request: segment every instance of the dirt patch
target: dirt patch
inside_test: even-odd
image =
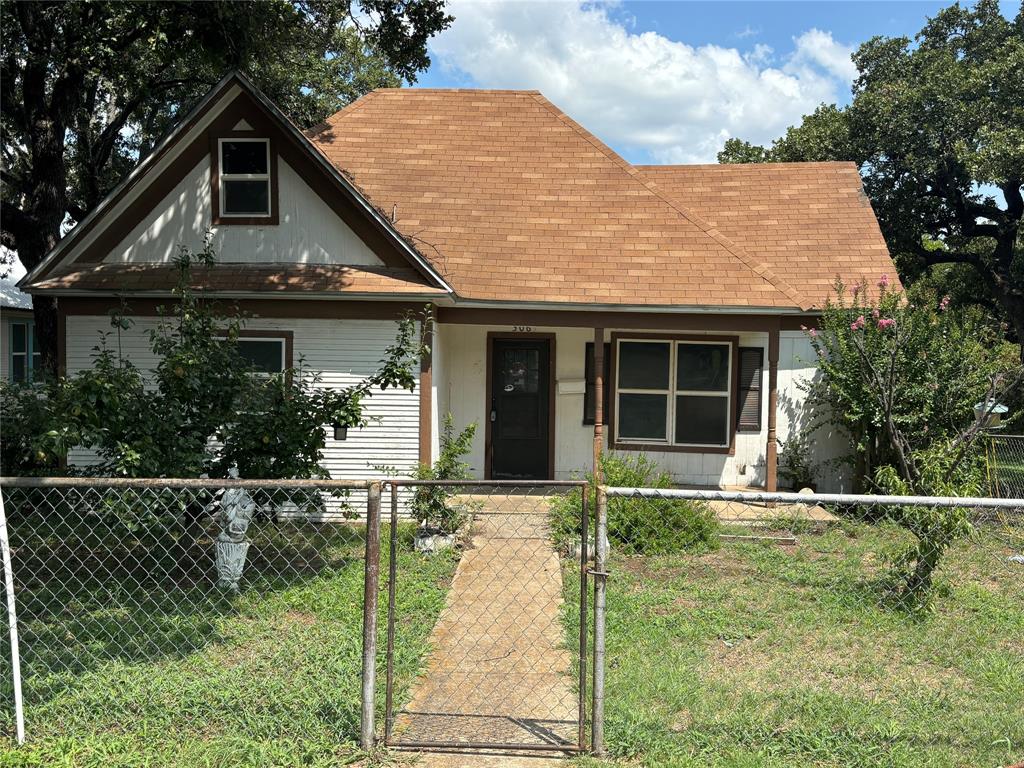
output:
[[[767,637],[717,640],[708,648],[706,676],[723,682],[730,688],[779,693],[798,687],[827,689],[839,693],[856,693],[865,697],[898,697],[902,688],[922,688],[936,692],[951,688],[965,692],[973,683],[959,670],[908,659],[899,648],[879,641],[862,639],[841,641],[806,636],[782,647]]]

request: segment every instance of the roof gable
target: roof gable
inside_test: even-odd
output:
[[[120,260],[132,249],[132,235],[147,239],[146,217],[184,217],[174,198],[182,185],[209,163],[216,137],[243,132],[271,138],[275,156],[307,186],[366,246],[356,263],[370,262],[365,252],[372,252],[378,262],[398,270],[415,270],[427,284],[449,290],[441,277],[362,194],[310,144],[307,138],[243,76],[236,73],[225,78],[191,111],[162,143],[101,204],[94,212],[63,238],[47,259],[20,282],[32,291],[53,273],[77,270],[109,260]],[[160,243],[155,262],[168,244]]]

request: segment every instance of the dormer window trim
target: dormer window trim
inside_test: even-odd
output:
[[[278,225],[278,169],[277,156],[274,138],[257,134],[250,130],[234,130],[211,137],[211,186],[212,220],[214,225]],[[230,142],[263,143],[266,147],[267,173],[224,173],[224,145]],[[233,213],[225,210],[225,194],[226,184],[239,181],[246,182],[264,182],[267,186],[268,211],[264,213],[256,212],[241,212]]]

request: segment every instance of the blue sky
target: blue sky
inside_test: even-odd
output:
[[[602,2],[518,0],[449,0],[454,26],[431,42],[433,65],[417,85],[433,87],[537,88],[632,162],[712,162],[726,139],[735,136],[767,143],[822,102],[847,103],[854,71],[848,55],[873,35],[914,35],[946,2]],[[1003,1],[1003,14],[1014,16],[1020,4]]]

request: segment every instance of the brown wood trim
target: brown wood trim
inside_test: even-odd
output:
[[[555,333],[536,333],[528,332],[520,333],[497,331],[489,331],[486,338],[486,368],[484,410],[485,418],[485,479],[492,480],[492,445],[490,411],[490,401],[493,382],[493,340],[544,339],[549,340],[549,414],[548,479],[554,479],[555,475],[556,415],[555,401],[557,372],[556,337]]]
[[[67,330],[66,326],[68,313],[64,302],[60,300],[56,300],[57,320],[56,359],[58,376],[63,376],[67,375]]]
[[[617,385],[617,349],[619,340],[642,339],[651,339],[669,341],[714,341],[731,343],[732,353],[732,396],[728,399],[735,401],[738,384],[738,356],[739,340],[737,336],[711,335],[614,332],[610,336],[611,348],[610,385],[612,389],[610,400],[610,412],[607,419],[609,445],[612,450],[652,452],[716,454],[734,456],[736,448],[736,426],[734,417],[729,419],[730,438],[728,447],[694,447],[676,445],[621,443],[616,440],[615,421],[617,413],[618,390]],[[732,401],[731,408],[735,414],[736,403]]]
[[[431,464],[433,459],[432,450],[433,403],[432,380],[432,365],[434,345],[434,334],[436,330],[436,323],[432,323],[433,327],[426,332],[424,341],[427,349],[420,362],[419,393],[419,440],[418,459],[421,464]],[[432,307],[430,320],[434,320],[436,313]]]
[[[780,324],[780,329],[784,331],[793,331],[813,328],[818,329],[820,324],[821,316],[816,314],[807,316],[782,316],[779,318]]]
[[[209,132],[211,180],[211,220],[214,225],[274,226],[279,224],[279,185],[277,141],[273,136],[264,136],[254,130],[246,131],[229,130],[231,131]],[[269,143],[270,216],[234,216],[222,217],[220,213],[220,172],[219,167],[220,155],[219,146],[221,139],[240,138],[256,140],[266,139]]]
[[[769,330],[768,361],[769,371],[766,458],[766,491],[773,492],[777,490],[778,450],[777,441],[777,383],[780,341],[780,328],[777,326]]]
[[[605,343],[604,328],[595,326],[593,339],[594,349],[594,399],[593,456],[593,466],[592,471],[595,483],[603,484],[600,459],[604,449],[604,442],[603,423],[606,417],[603,407],[604,393],[604,386],[610,386],[604,379],[604,351]]]
[[[417,302],[393,302],[275,299],[216,299],[217,306],[228,316],[240,313],[253,317],[268,318],[314,319],[370,319],[397,320],[410,312],[420,312],[424,304]],[[120,297],[62,297],[60,303],[67,315],[107,315],[111,309],[121,309],[122,302]],[[129,315],[144,317],[157,316],[159,307],[170,307],[176,301],[172,298],[132,298],[128,296],[126,300]]]
[[[509,309],[489,309],[458,307],[438,307],[438,321],[443,324],[493,325],[541,327],[577,327],[614,329],[661,330],[668,332],[684,331],[764,332],[779,319],[778,315],[758,314],[629,312],[553,309],[549,310]],[[809,319],[804,317],[794,324],[797,330],[801,322],[806,325]]]

